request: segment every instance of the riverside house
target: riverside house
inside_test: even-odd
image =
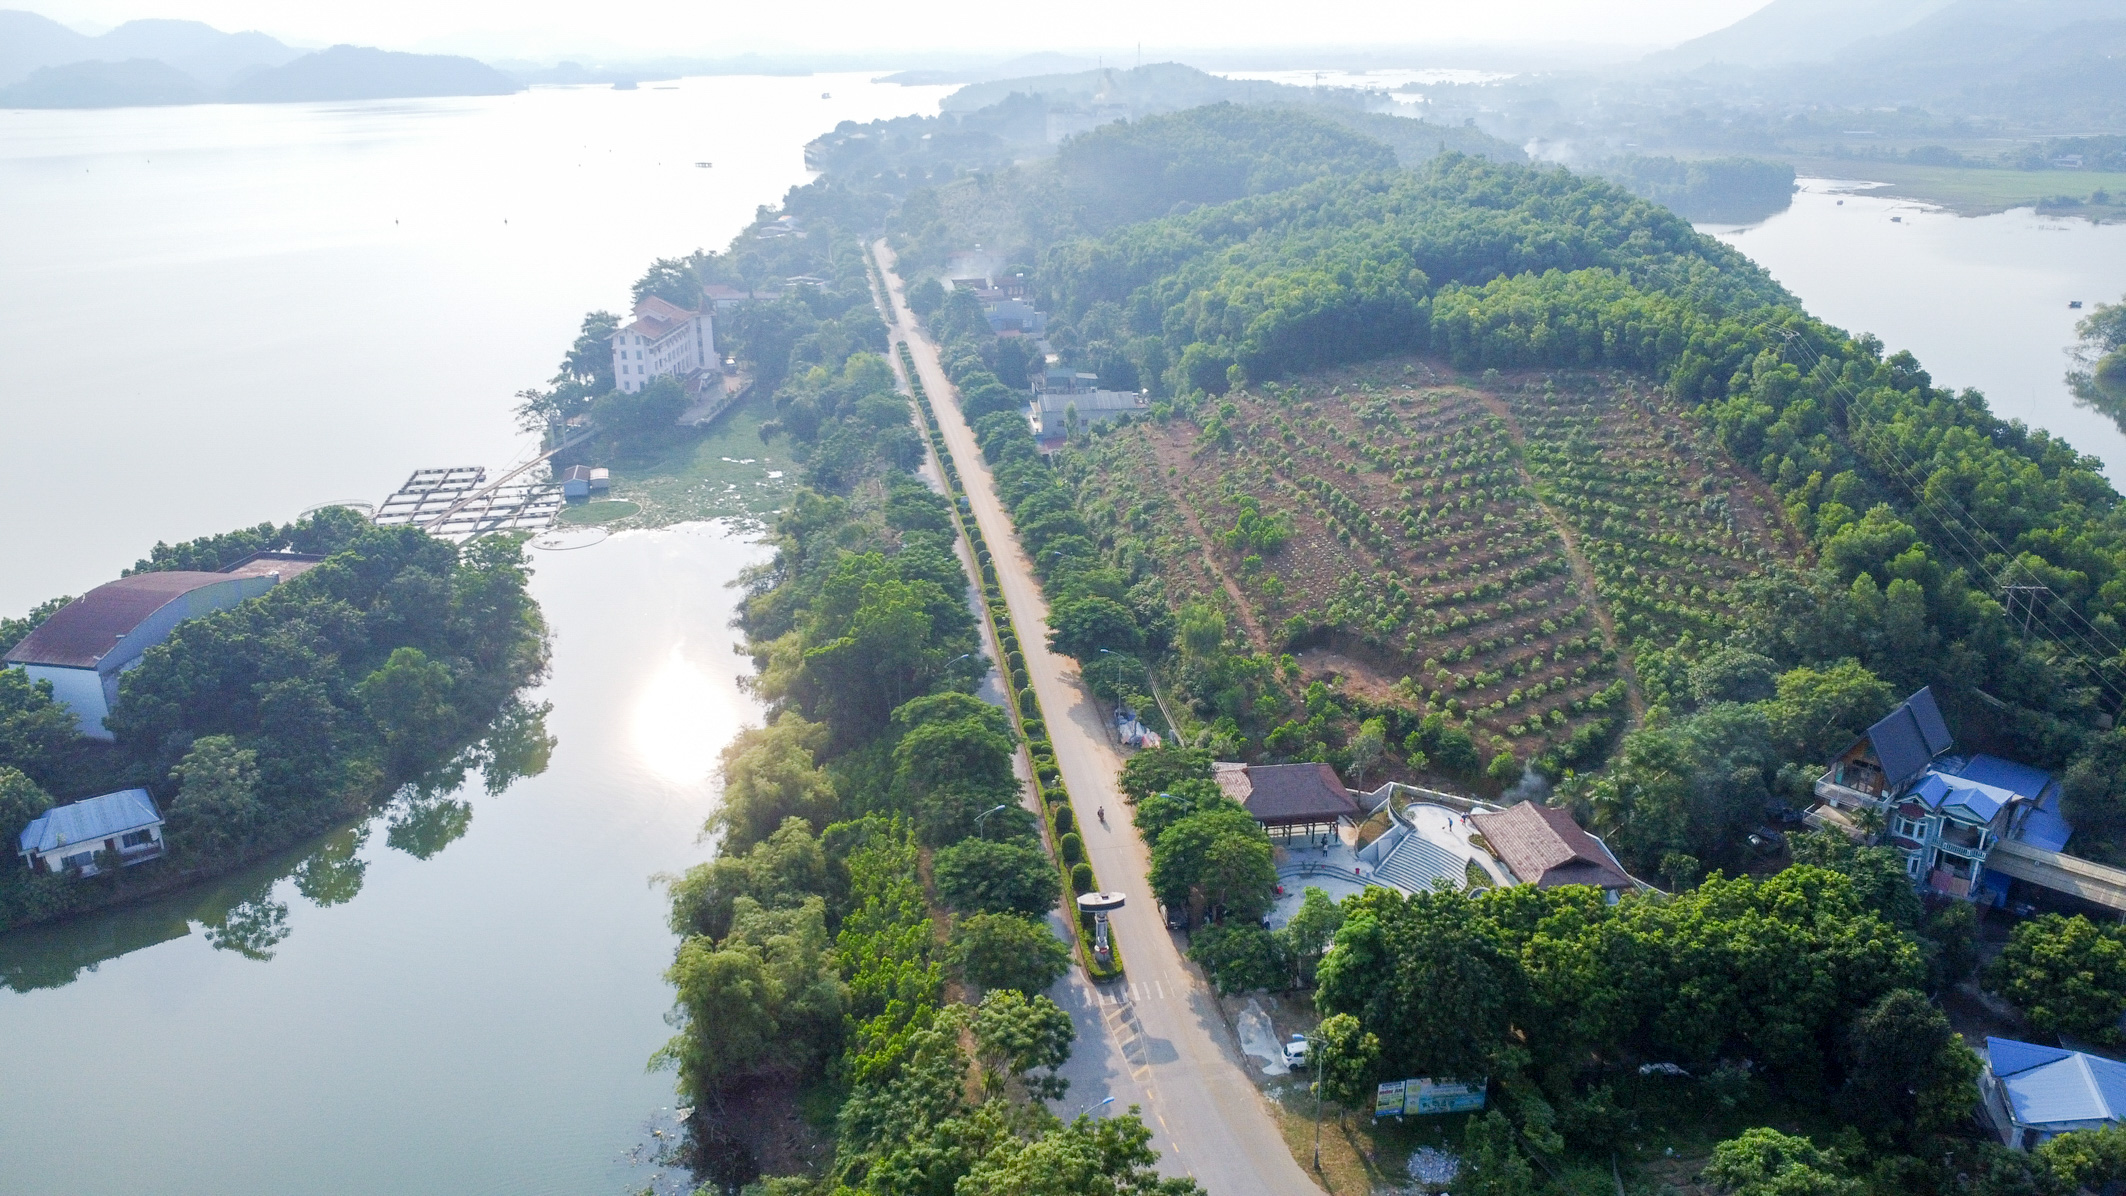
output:
[[[148,791],[135,788],[97,796],[54,808],[32,821],[20,834],[18,852],[33,871],[94,876],[106,867],[127,866],[163,855],[162,819]]]

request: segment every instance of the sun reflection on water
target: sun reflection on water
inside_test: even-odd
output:
[[[673,645],[664,664],[650,678],[637,698],[632,720],[634,743],[644,766],[655,775],[673,783],[690,783],[706,779],[716,766],[718,755],[741,716],[732,697],[705,672],[686,658],[682,645]]]

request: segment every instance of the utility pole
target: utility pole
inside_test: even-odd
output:
[[[1317,1100],[1316,1120],[1313,1155],[1313,1165],[1318,1175],[1321,1170],[1320,1150],[1323,1100],[1322,1079],[1323,1062],[1318,1041],[1310,1037],[1308,1043],[1309,1053],[1313,1058],[1316,1065],[1316,1079],[1314,1087]]]

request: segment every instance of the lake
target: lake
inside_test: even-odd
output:
[[[1864,183],[1803,178],[1791,208],[1754,226],[1700,226],[1749,256],[1801,299],[1813,315],[1853,332],[1874,332],[1890,351],[1910,349],[1940,386],[1980,389],[1996,414],[2049,430],[2100,461],[2114,487],[2126,486],[2126,435],[2112,419],[2076,401],[2064,380],[2076,321],[2098,302],[2117,302],[2126,291],[2126,225],[2094,225],[2086,220],[2038,215],[2027,209],[1971,219],[1912,201],[1867,195]]]
[[[738,523],[621,533],[577,551],[533,552],[533,590],[554,630],[550,767],[491,795],[478,783],[203,887],[130,909],[0,936],[0,1188],[21,1192],[223,1194],[679,1192],[692,1185],[656,1166],[658,1132],[673,1131],[672,1076],[644,1068],[669,1033],[663,893],[650,879],[709,857],[698,830],[716,805],[716,754],[758,707],[740,690],[731,580],[766,553]],[[293,515],[336,498],[380,499],[418,465],[503,463],[530,444],[511,425],[514,391],[545,382],[588,308],[619,308],[650,258],[722,246],[765,204],[806,179],[800,146],[836,122],[933,111],[942,89],[874,86],[862,77],[691,79],[673,87],[540,89],[510,98],[0,114],[0,351],[10,363],[0,427],[25,509],[0,532],[0,614],[107,581],[153,545]]]

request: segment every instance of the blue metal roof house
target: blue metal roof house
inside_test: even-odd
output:
[[[2005,1146],[2026,1149],[2066,1132],[2105,1127],[2126,1119],[2126,1063],[2074,1051],[1989,1036],[1981,1081],[1982,1111]]]
[[[2073,830],[2060,814],[2061,786],[2044,770],[1985,754],[1960,755],[1930,688],[1922,688],[1873,726],[1842,753],[1814,787],[1820,803],[1809,815],[1812,823],[1858,833],[1851,811],[1870,808],[1883,815],[1884,841],[1904,853],[1908,873],[1925,893],[2005,905],[2010,875],[1987,871],[1988,858],[2005,841],[2028,853],[2056,854],[2063,850]],[[2043,878],[2044,872],[2021,867],[2016,874]]]
[[[19,835],[18,852],[32,870],[93,876],[105,867],[137,863],[163,855],[162,818],[147,790],[135,788],[97,796],[54,808],[32,821]]]

